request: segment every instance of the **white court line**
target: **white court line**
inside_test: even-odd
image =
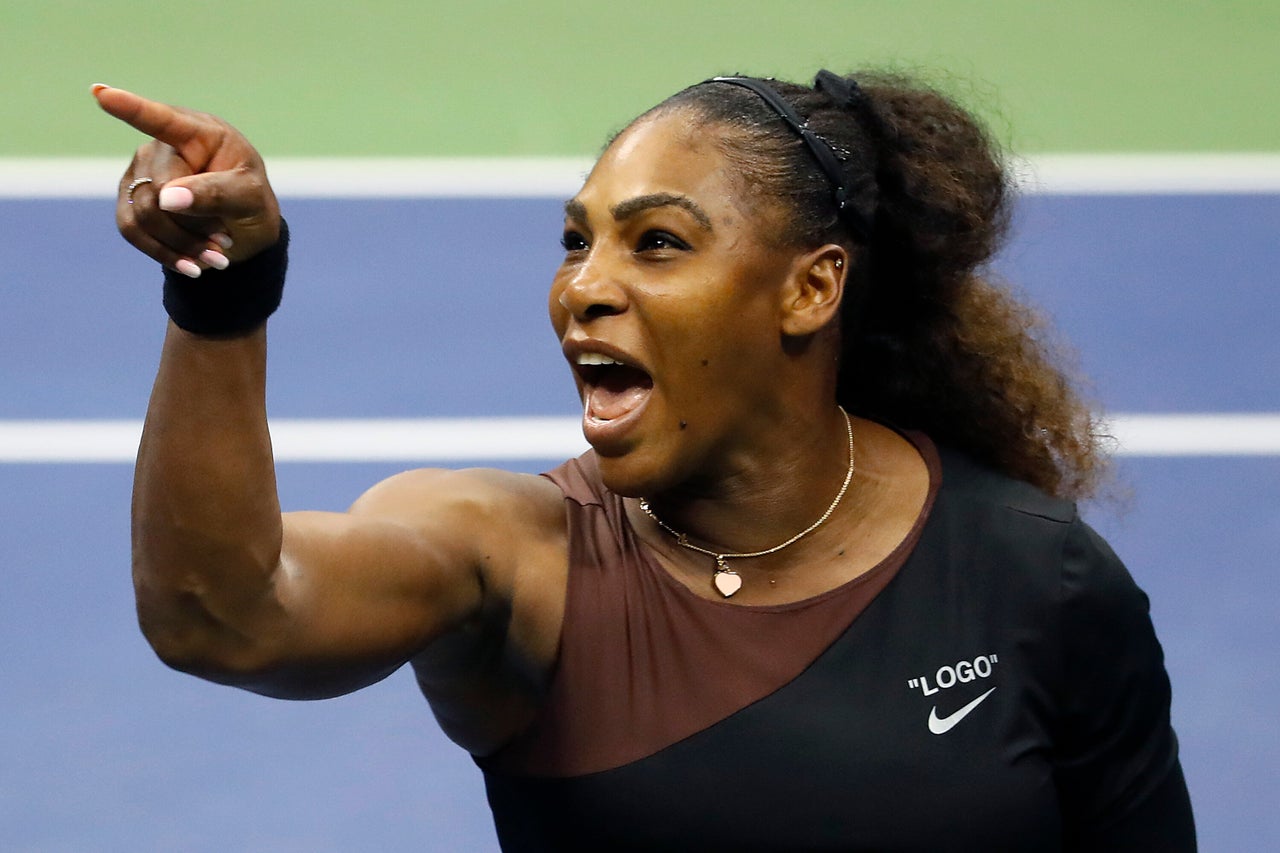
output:
[[[276,462],[422,462],[461,463],[478,461],[549,460],[579,455],[587,446],[581,434],[580,419],[571,417],[493,417],[479,418],[369,419],[273,419],[270,424]],[[143,427],[141,420],[34,420],[30,421],[0,421],[0,463],[120,462],[133,461]]]
[[[269,179],[278,195],[285,198],[523,198],[534,197],[569,198],[581,185],[593,162],[588,158],[274,158],[267,161]],[[128,158],[0,158],[0,198],[23,199],[56,198],[113,198]]]
[[[577,417],[492,417],[482,418],[370,419],[274,419],[271,426],[277,462],[395,462],[408,464],[525,461],[554,461],[575,456],[587,448]],[[1280,456],[1280,413],[1253,414],[1115,415],[1108,420],[1109,431],[1118,440],[1117,455],[1131,457]],[[140,420],[0,420],[0,463],[132,463],[143,427]]]
[[[279,158],[268,158],[268,173],[279,196],[289,198],[567,198],[577,191],[593,162],[587,158]],[[1012,170],[1023,192],[1035,195],[1074,194],[1280,194],[1280,153],[1167,154],[1157,153],[1124,153],[1120,154],[1048,154],[1012,159]],[[112,198],[129,157],[107,158],[0,158],[0,199]]]
[[[1119,414],[1108,418],[1108,425],[1118,442],[1117,455],[1136,457],[1182,456],[1280,456],[1280,413],[1205,414]]]
[[[1012,168],[1022,192],[1033,195],[1259,194],[1280,193],[1280,153],[1245,153],[1199,154],[1124,153],[1119,154],[1051,154],[1013,159]]]

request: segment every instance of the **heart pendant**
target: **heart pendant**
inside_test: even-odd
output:
[[[724,598],[728,598],[735,594],[742,587],[742,579],[735,571],[727,570],[717,570],[714,575],[713,582],[716,588]]]

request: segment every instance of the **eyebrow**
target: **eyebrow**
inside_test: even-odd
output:
[[[635,197],[621,202],[611,208],[610,212],[615,220],[620,221],[633,217],[646,210],[670,206],[678,207],[686,211],[707,231],[713,230],[710,218],[700,206],[686,196],[672,193],[655,193]],[[586,206],[576,199],[571,199],[564,204],[565,213],[568,218],[585,223],[588,219]]]

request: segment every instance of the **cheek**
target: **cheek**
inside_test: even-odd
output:
[[[761,289],[750,288],[746,283],[740,283],[725,299],[703,306],[700,318],[702,337],[707,345],[719,350],[728,349],[748,358],[759,353],[759,348],[778,332],[778,315],[775,299]]]
[[[683,387],[681,397],[694,401],[714,396],[735,396],[766,381],[773,368],[769,341],[757,331],[750,331],[734,318],[730,322],[704,325],[696,330],[691,329],[680,347],[678,361],[673,364],[678,385]]]

